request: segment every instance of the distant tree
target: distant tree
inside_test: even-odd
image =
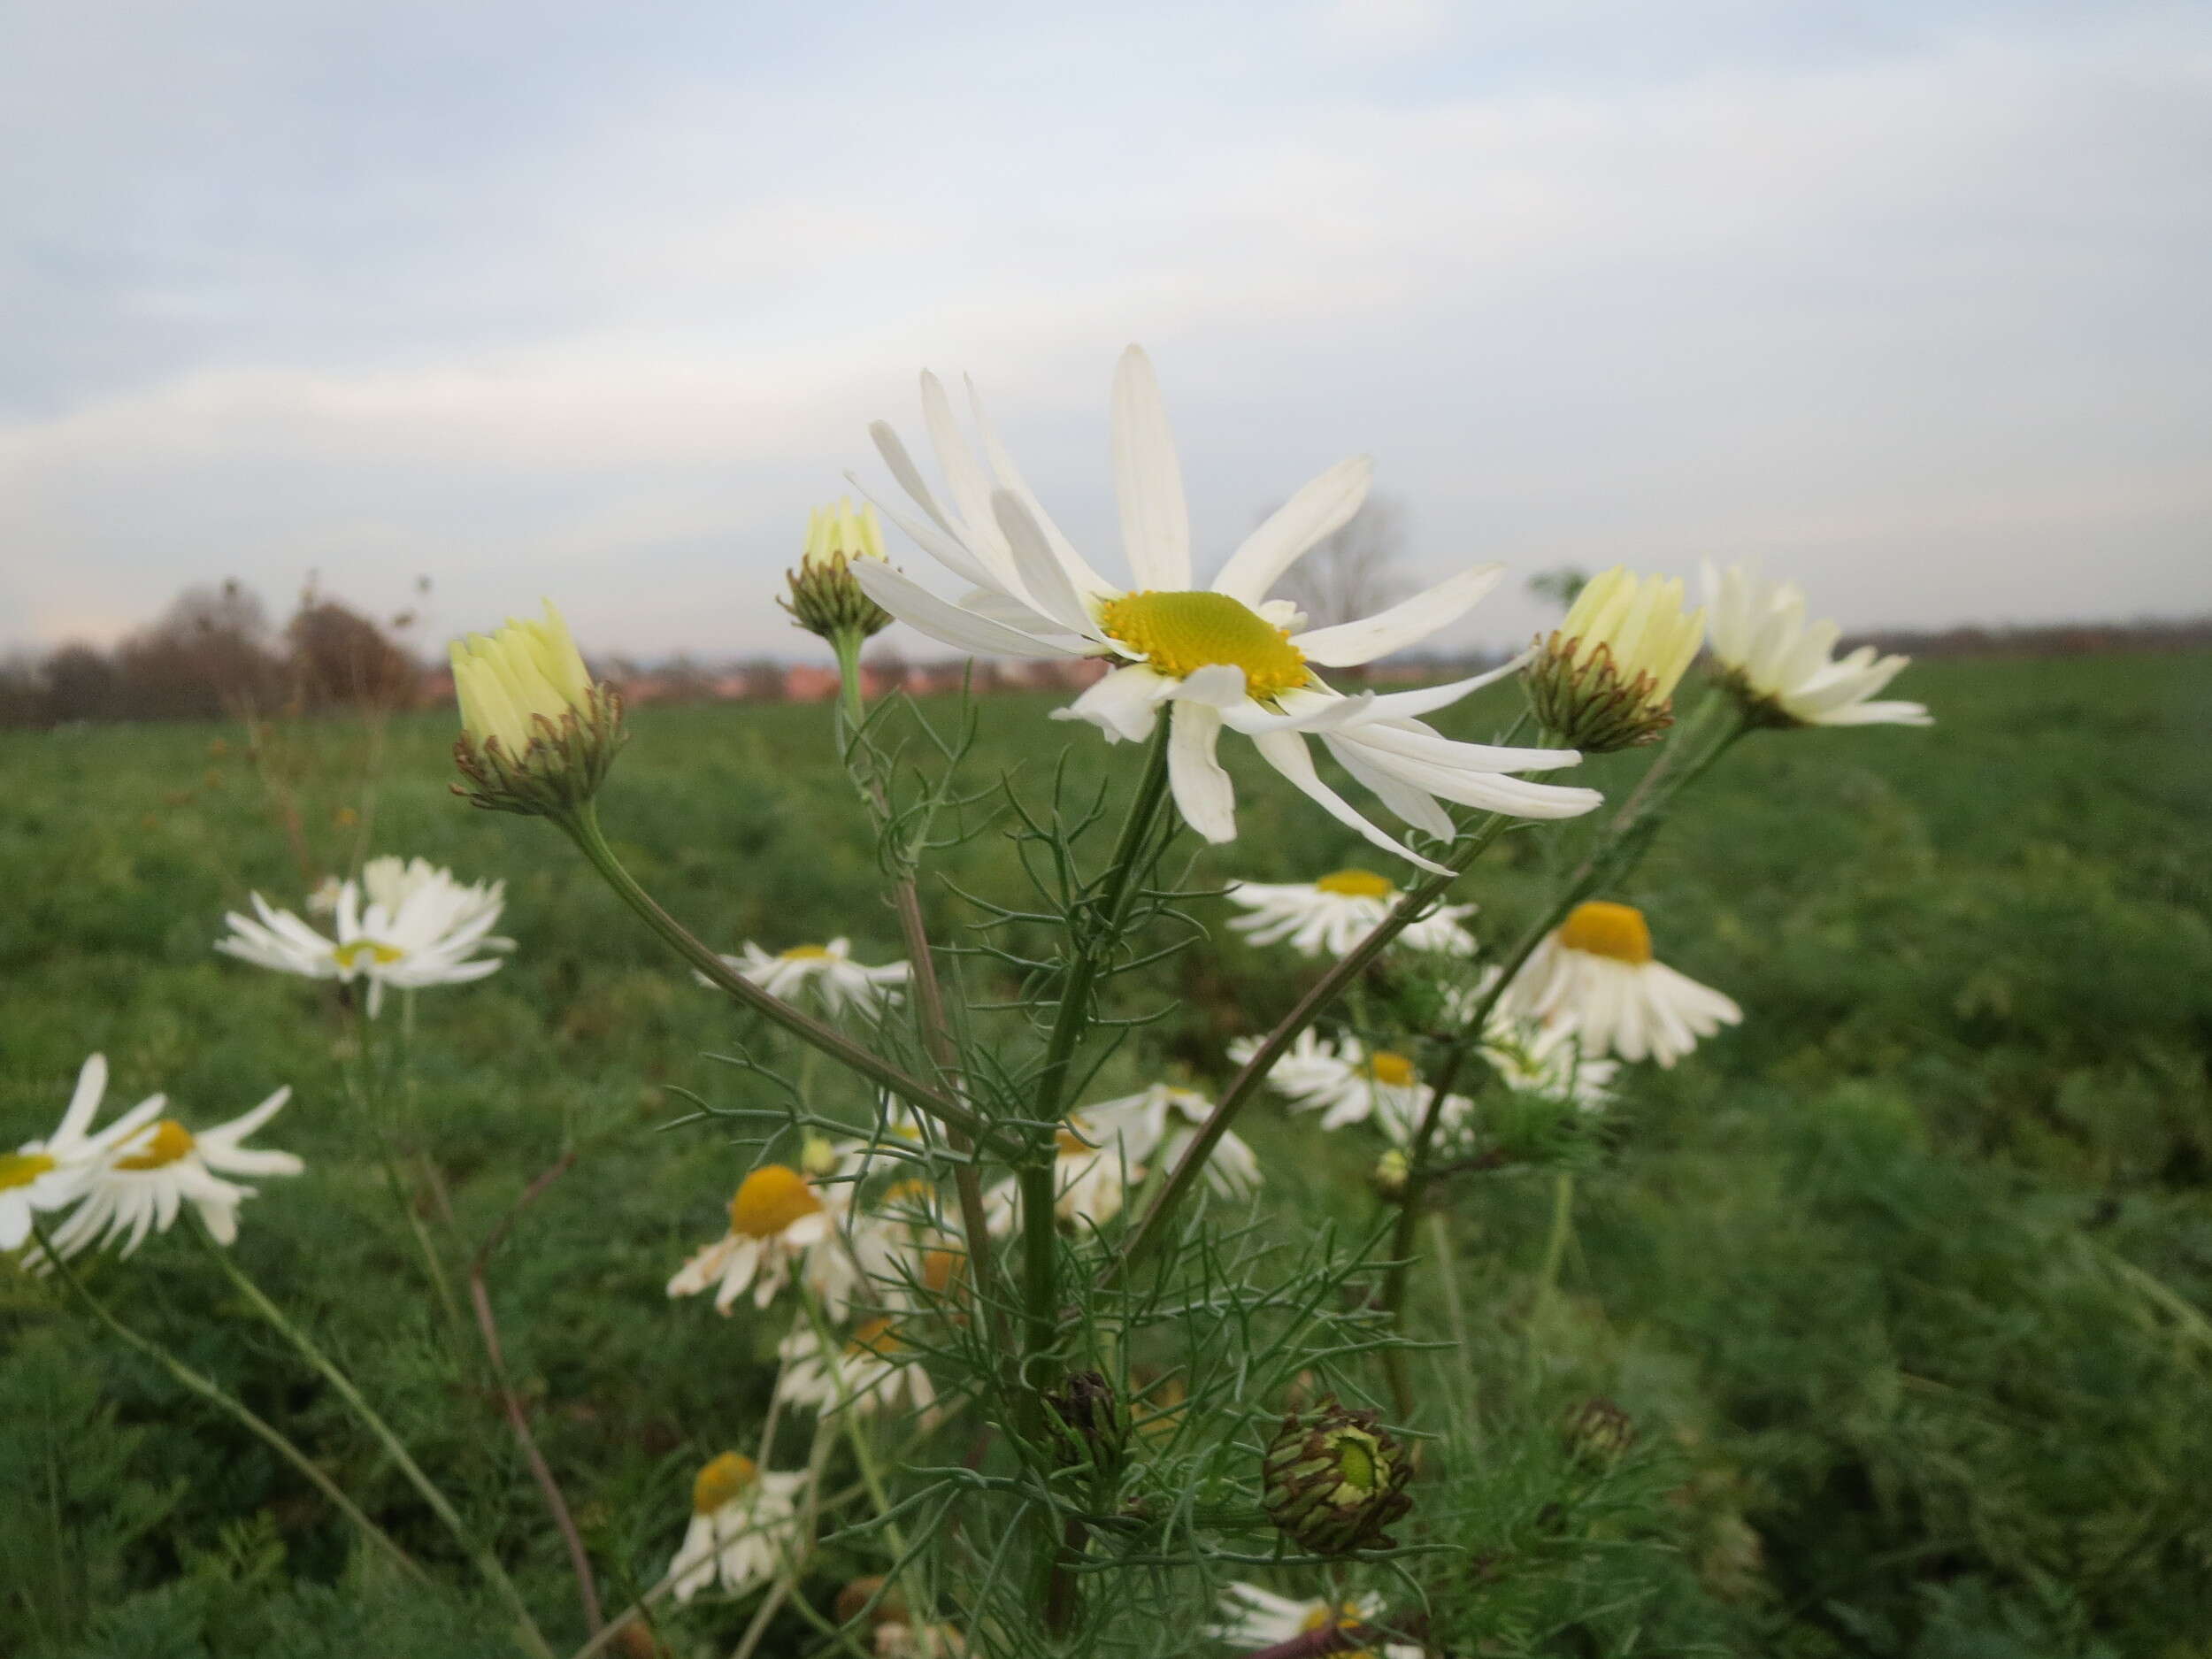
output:
[[[141,718],[212,718],[240,709],[269,706],[282,694],[283,665],[270,648],[270,625],[259,598],[233,579],[214,588],[186,589],[152,626],[125,640],[118,648],[114,663],[122,680],[124,714]]]
[[[745,659],[735,665],[734,673],[743,685],[742,696],[750,701],[781,701],[785,694],[786,681],[784,667],[776,658],[764,656]]]
[[[1577,566],[1563,565],[1532,574],[1527,579],[1527,588],[1533,597],[1556,604],[1563,611],[1571,608],[1590,579],[1588,573]]]
[[[713,696],[716,676],[688,653],[683,653],[664,664],[654,676],[657,687],[656,701],[695,703],[710,700]]]
[[[42,723],[52,724],[84,720],[112,720],[125,716],[125,695],[121,674],[111,657],[86,643],[74,643],[61,647],[46,658],[40,673],[43,683]]]
[[[388,709],[405,707],[413,701],[419,667],[375,622],[336,601],[319,597],[311,589],[286,628],[296,696],[305,709],[347,707]]]

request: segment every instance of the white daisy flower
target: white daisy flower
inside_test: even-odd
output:
[[[1614,1054],[1629,1062],[1649,1058],[1666,1068],[1723,1025],[1740,1023],[1742,1010],[1732,999],[1655,960],[1648,926],[1640,911],[1626,904],[1595,900],[1580,905],[1536,949],[1501,999],[1498,1007],[1509,1017],[1532,1021],[1570,1020],[1586,1055],[1595,1059]]]
[[[50,1136],[25,1142],[13,1152],[0,1154],[0,1251],[15,1250],[31,1235],[35,1213],[63,1210],[82,1196],[89,1179],[115,1147],[157,1117],[166,1102],[162,1095],[149,1097],[96,1135],[90,1131],[108,1080],[105,1057],[96,1053],[84,1062],[63,1118]]]
[[[1273,884],[1238,882],[1226,888],[1225,897],[1252,912],[1228,924],[1256,945],[1286,943],[1304,956],[1344,956],[1388,914],[1401,896],[1397,887],[1383,876],[1356,867],[1338,871],[1309,883]],[[1471,956],[1478,944],[1461,921],[1479,907],[1471,903],[1439,907],[1397,935],[1392,947]]]
[[[1325,1599],[1302,1600],[1281,1596],[1248,1583],[1238,1581],[1223,1587],[1218,1617],[1206,1632],[1214,1640],[1249,1647],[1272,1647],[1329,1627],[1353,1628],[1380,1614],[1379,1607],[1366,1600],[1333,1603]],[[1422,1648],[1414,1644],[1387,1643],[1379,1649],[1380,1659],[1421,1659]],[[1341,1655],[1340,1659],[1378,1659],[1378,1650],[1363,1649]]]
[[[849,939],[839,937],[824,945],[803,944],[772,955],[749,941],[741,956],[723,956],[722,960],[736,972],[785,1002],[813,1001],[825,1014],[833,1018],[850,1009],[864,1017],[895,1004],[909,974],[909,964],[900,961],[872,968],[851,960]]]
[[[1157,1082],[1141,1093],[1087,1107],[1070,1120],[1077,1137],[1101,1147],[1118,1141],[1127,1157],[1158,1161],[1163,1166],[1173,1168],[1214,1109],[1214,1102],[1196,1090]],[[1205,1171],[1209,1186],[1225,1198],[1249,1197],[1261,1181],[1256,1158],[1248,1145],[1233,1131],[1225,1131],[1209,1156]]]
[[[150,1232],[166,1232],[188,1202],[216,1242],[228,1246],[236,1237],[238,1210],[257,1189],[222,1179],[226,1176],[295,1176],[303,1171],[303,1161],[289,1152],[247,1148],[243,1143],[288,1103],[291,1090],[285,1087],[239,1118],[217,1127],[196,1133],[173,1118],[164,1117],[119,1141],[94,1164],[86,1182],[83,1201],[51,1234],[56,1251],[65,1259],[122,1238],[119,1254],[127,1257]]]
[[[953,503],[941,506],[894,431],[881,421],[870,428],[883,457],[923,517],[886,514],[972,588],[957,603],[944,601],[879,560],[856,564],[853,575],[877,603],[926,634],[964,650],[1012,657],[1101,656],[1118,666],[1060,715],[1095,723],[1110,740],[1148,738],[1164,704],[1176,704],[1168,754],[1171,790],[1184,819],[1211,842],[1235,837],[1233,788],[1215,752],[1224,727],[1248,736],[1266,761],[1332,815],[1376,845],[1432,871],[1441,870],[1371,823],[1317,776],[1304,736],[1316,733],[1348,773],[1412,827],[1441,841],[1457,833],[1441,801],[1536,819],[1576,817],[1600,803],[1596,791],[1530,782],[1510,774],[1574,764],[1575,751],[1486,746],[1448,740],[1418,720],[1519,666],[1426,690],[1348,696],[1328,687],[1317,670],[1363,664],[1417,642],[1458,619],[1496,584],[1502,565],[1477,566],[1371,618],[1309,631],[1293,603],[1267,597],[1288,566],[1356,511],[1368,490],[1372,465],[1364,457],[1342,463],[1306,486],[1243,541],[1206,590],[1196,588],[1180,468],[1150,361],[1134,346],[1122,355],[1112,396],[1114,474],[1133,589],[1104,580],[1052,522],[1005,452],[969,387],[984,460],[979,464],[960,432],[942,386],[932,373],[921,377],[925,417]]]
[[[907,1403],[918,1412],[929,1412],[937,1399],[933,1382],[915,1351],[902,1340],[891,1317],[881,1317],[864,1322],[842,1343],[833,1341],[826,1348],[811,1321],[803,1321],[779,1346],[782,1367],[777,1391],[783,1399],[826,1413],[846,1408],[866,1414]]]
[[[468,982],[486,977],[502,965],[496,956],[475,956],[477,951],[504,952],[513,941],[490,935],[503,905],[503,881],[463,885],[444,869],[389,856],[369,861],[359,881],[340,884],[332,917],[334,940],[316,931],[293,912],[274,910],[257,892],[250,895],[258,921],[233,911],[225,917],[231,932],[215,949],[269,970],[349,983],[358,976],[368,980],[367,1012],[376,1016],[387,985],[405,988]]]
[[[692,1517],[682,1543],[668,1571],[667,1579],[678,1601],[686,1602],[718,1580],[723,1590],[734,1595],[773,1578],[797,1546],[800,1530],[796,1502],[808,1479],[804,1473],[761,1471],[749,1457],[726,1451],[703,1465],[694,1481]]]
[[[667,1283],[670,1297],[698,1294],[713,1286],[716,1310],[728,1315],[739,1296],[750,1287],[755,1306],[763,1308],[798,1274],[836,1318],[843,1316],[859,1283],[859,1271],[837,1232],[837,1223],[849,1199],[845,1188],[818,1189],[799,1171],[783,1164],[766,1164],[748,1174],[728,1206],[730,1227],[726,1234],[695,1252]]]
[[[1393,1050],[1370,1050],[1349,1033],[1333,1042],[1310,1029],[1301,1033],[1268,1074],[1268,1087],[1286,1098],[1293,1110],[1320,1110],[1325,1129],[1337,1129],[1354,1123],[1371,1122],[1394,1143],[1407,1141],[1426,1112],[1435,1092],[1419,1079],[1412,1060]],[[1474,1109],[1471,1100],[1456,1095],[1447,1097],[1439,1125],[1448,1131],[1460,1126]],[[1258,1038],[1240,1038],[1229,1045],[1228,1056],[1240,1065],[1249,1062],[1261,1046]]]
[[[877,1302],[899,1309],[933,1305],[950,1293],[965,1269],[965,1247],[949,1224],[939,1191],[925,1178],[908,1176],[895,1181],[865,1208],[851,1213],[846,1225],[846,1246]]]
[[[1612,1102],[1612,1082],[1619,1069],[1619,1061],[1585,1055],[1583,1041],[1571,1020],[1536,1022],[1494,1018],[1480,1050],[1502,1081],[1516,1091],[1573,1104],[1585,1112],[1598,1112]]]
[[[1732,688],[1768,724],[1787,726],[1932,723],[1925,706],[1913,702],[1870,702],[1910,661],[1905,655],[1878,656],[1872,647],[1861,647],[1839,661],[1831,657],[1840,631],[1832,621],[1807,624],[1805,594],[1793,583],[1770,581],[1750,567],[1738,564],[1724,572],[1707,561],[1702,573],[1709,610],[1708,649]]]

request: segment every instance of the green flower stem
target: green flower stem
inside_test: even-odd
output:
[[[1572,1230],[1572,1216],[1575,1186],[1572,1170],[1562,1170],[1555,1177],[1553,1209],[1545,1248],[1527,1315],[1528,1363],[1532,1379],[1538,1364],[1537,1326],[1553,1299]]]
[[[160,1364],[181,1386],[227,1412],[309,1479],[362,1533],[417,1581],[430,1582],[425,1571],[289,1439],[205,1375],[178,1359],[163,1346],[125,1325],[86,1286],[35,1217],[34,1226],[45,1257],[72,1291],[108,1330],[133,1348]]]
[[[989,1128],[975,1112],[745,979],[674,919],[638,884],[617,858],[599,826],[591,802],[552,817],[614,891],[657,934],[715,987],[855,1071],[944,1124],[982,1140]]]
[[[1323,976],[1267,1035],[1248,1062],[1236,1073],[1147,1210],[1119,1256],[1108,1263],[1101,1284],[1111,1286],[1163,1241],[1166,1223],[1199,1180],[1210,1153],[1284,1052],[1346,990],[1402,932],[1421,916],[1498,839],[1511,820],[1501,814],[1491,814],[1449,859],[1447,874],[1435,875],[1402,896],[1390,913]]]
[[[525,1601],[493,1552],[475,1537],[442,1493],[425,1473],[388,1425],[369,1405],[352,1381],[260,1289],[237,1265],[229,1252],[200,1229],[200,1241],[230,1282],[270,1326],[288,1340],[306,1362],[326,1380],[377,1440],[516,1617],[518,1635],[526,1649],[541,1659],[553,1657]]]

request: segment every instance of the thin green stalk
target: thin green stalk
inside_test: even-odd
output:
[[[1555,1177],[1553,1208],[1545,1248],[1532,1295],[1526,1326],[1528,1363],[1532,1380],[1536,1369],[1538,1355],[1538,1327],[1554,1296],[1571,1230],[1575,1183],[1572,1171],[1563,1169]]]
[[[573,811],[553,817],[617,895],[661,938],[719,990],[926,1113],[981,1141],[989,1128],[975,1112],[745,979],[667,913],[619,863],[600,828],[593,805],[588,802]]]
[[[428,1575],[389,1535],[353,1502],[342,1489],[289,1439],[209,1378],[173,1356],[165,1347],[127,1325],[91,1293],[35,1217],[34,1227],[45,1256],[65,1284],[105,1327],[129,1346],[163,1366],[180,1385],[226,1411],[311,1481],[349,1522],[415,1579],[428,1584]]]
[[[204,1248],[233,1285],[269,1325],[289,1341],[307,1363],[326,1380],[378,1440],[516,1617],[524,1647],[541,1659],[553,1657],[523,1597],[491,1550],[476,1538],[442,1493],[428,1478],[389,1425],[369,1405],[349,1378],[301,1331],[236,1264],[232,1256],[203,1230],[198,1233]]]
[[[1271,1032],[1223,1092],[1208,1120],[1199,1128],[1118,1257],[1106,1264],[1101,1285],[1112,1285],[1163,1241],[1167,1221],[1202,1177],[1207,1158],[1283,1053],[1406,928],[1444,893],[1501,835],[1510,820],[1494,813],[1455,852],[1445,874],[1432,876],[1402,897],[1388,915],[1317,982]]]
[[[380,1160],[393,1200],[421,1256],[426,1273],[451,1332],[457,1333],[465,1326],[458,1302],[436,1248],[418,1211],[403,1164],[404,1153],[400,1130],[401,1113],[393,1101],[383,1047],[374,1036],[374,1025],[356,1004],[346,1005],[357,1057],[344,1069],[349,1092],[377,1137]],[[399,1068],[403,1078],[411,1076],[413,990],[403,992]]]

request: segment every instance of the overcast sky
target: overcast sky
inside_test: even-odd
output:
[[[590,649],[726,656],[805,646],[770,603],[812,503],[880,472],[864,428],[880,415],[919,439],[915,371],[972,372],[1038,492],[1107,569],[1120,569],[1106,465],[1108,383],[1124,342],[1151,348],[1174,419],[1201,545],[1218,557],[1261,510],[1341,456],[1366,450],[1408,513],[1417,574],[1499,557],[1520,570],[1761,556],[1849,626],[2212,612],[2212,10],[2200,4],[1776,5],[1721,0],[1219,6],[583,4],[566,0],[196,0],[192,4],[0,4],[0,647],[115,637],[192,582],[239,575],[283,607],[311,570],[336,595],[387,611],[429,574],[436,631],[481,626],[550,594]],[[1513,583],[1457,628],[1454,643],[1521,636],[1542,614]]]

